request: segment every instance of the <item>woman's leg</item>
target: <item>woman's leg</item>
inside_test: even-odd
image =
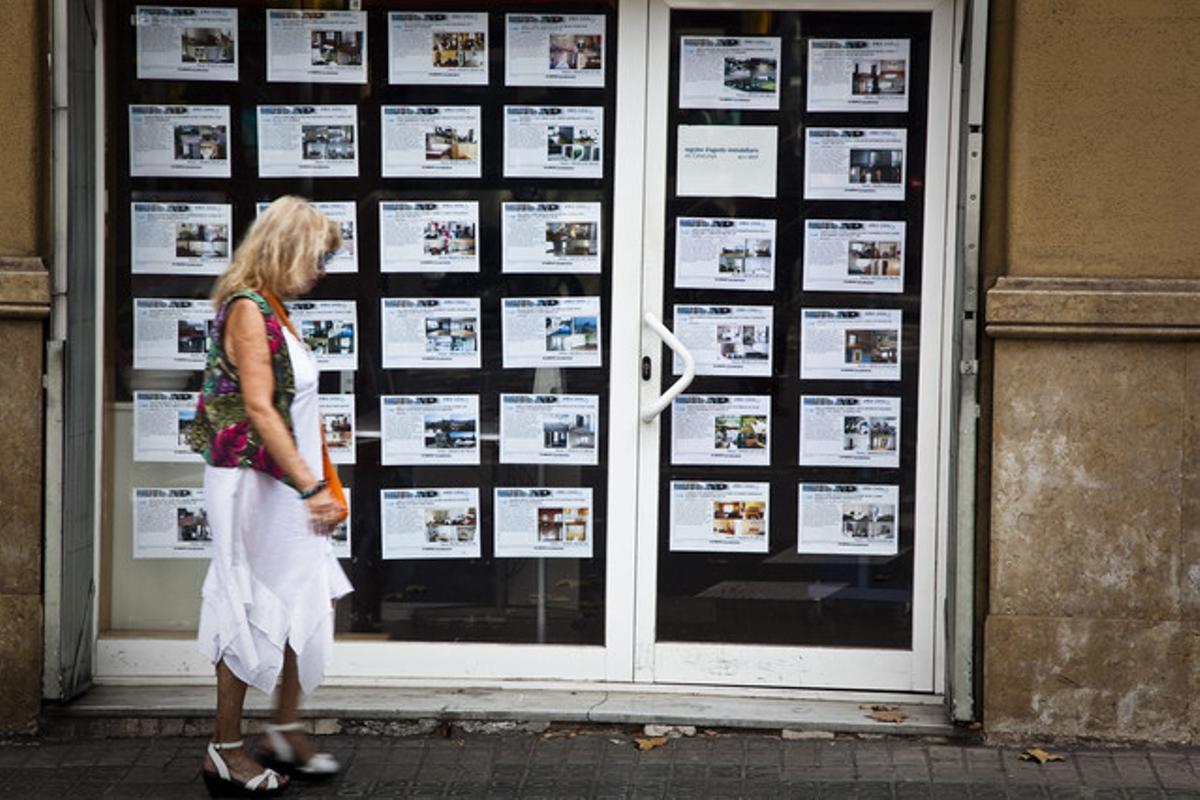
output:
[[[235,676],[222,660],[216,666],[217,684],[217,708],[213,741],[220,743],[230,743],[241,739],[241,728],[242,714],[247,685]],[[246,747],[219,750],[219,754],[229,769],[232,778],[243,783],[260,774],[264,769],[250,754]],[[216,773],[216,766],[206,754],[204,769]],[[279,780],[286,783],[286,776],[281,776]]]
[[[235,676],[222,659],[216,666],[217,682],[217,707],[214,742],[233,742],[241,738],[241,727],[242,713],[247,685]]]
[[[298,675],[297,656],[289,644],[285,649],[284,661],[273,721],[277,724],[286,724],[299,721],[299,705],[301,690]],[[302,731],[288,731],[282,733],[294,749],[298,763],[306,763],[315,753],[315,748],[307,735]]]
[[[278,692],[274,721],[278,724],[285,724],[298,721],[299,717],[298,710],[301,691],[298,676],[298,670],[296,654],[289,644],[285,648],[282,676]]]

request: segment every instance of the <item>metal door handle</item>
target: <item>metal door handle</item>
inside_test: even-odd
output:
[[[681,393],[689,386],[695,376],[695,361],[691,353],[675,335],[651,312],[646,312],[643,318],[645,325],[655,332],[682,361],[684,366],[683,374],[658,398],[641,408],[641,420],[646,423],[652,422]]]

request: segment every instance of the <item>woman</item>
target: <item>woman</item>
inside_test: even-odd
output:
[[[216,315],[191,444],[205,458],[205,502],[213,536],[213,558],[204,584],[198,646],[216,665],[218,691],[215,733],[204,764],[204,778],[212,795],[275,796],[289,784],[282,772],[301,778],[330,777],[340,768],[331,756],[315,752],[298,719],[298,698],[320,685],[331,653],[333,628],[331,601],[353,590],[331,551],[329,536],[346,514],[340,485],[324,451],[323,430],[317,404],[318,368],[308,348],[295,333],[278,298],[301,295],[312,289],[340,244],[340,228],[300,197],[276,199],[255,221],[212,291]],[[241,746],[241,714],[247,684],[269,693],[280,683],[275,717],[259,747],[266,769]]]

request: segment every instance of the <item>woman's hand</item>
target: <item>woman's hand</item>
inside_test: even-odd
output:
[[[305,501],[311,526],[316,534],[326,536],[330,535],[339,523],[343,509],[340,503],[336,500],[328,489],[323,489]]]

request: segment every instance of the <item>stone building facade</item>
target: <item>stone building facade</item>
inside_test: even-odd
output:
[[[1200,122],[1195,65],[1200,55],[1200,6],[1185,0],[1071,2],[1067,0],[990,0],[981,286],[985,288],[977,540],[981,669],[976,683],[985,730],[997,736],[1048,735],[1197,742],[1200,735],[1200,535],[1200,268],[1193,243],[1200,198],[1200,151],[1193,145]],[[2,1],[0,10],[10,29],[6,80],[0,83],[0,136],[8,155],[0,164],[0,349],[5,355],[0,391],[0,451],[8,455],[9,472],[0,492],[0,731],[33,731],[42,699],[43,495],[70,488],[43,485],[43,359],[51,301],[49,272],[54,236],[50,199],[50,2]]]

